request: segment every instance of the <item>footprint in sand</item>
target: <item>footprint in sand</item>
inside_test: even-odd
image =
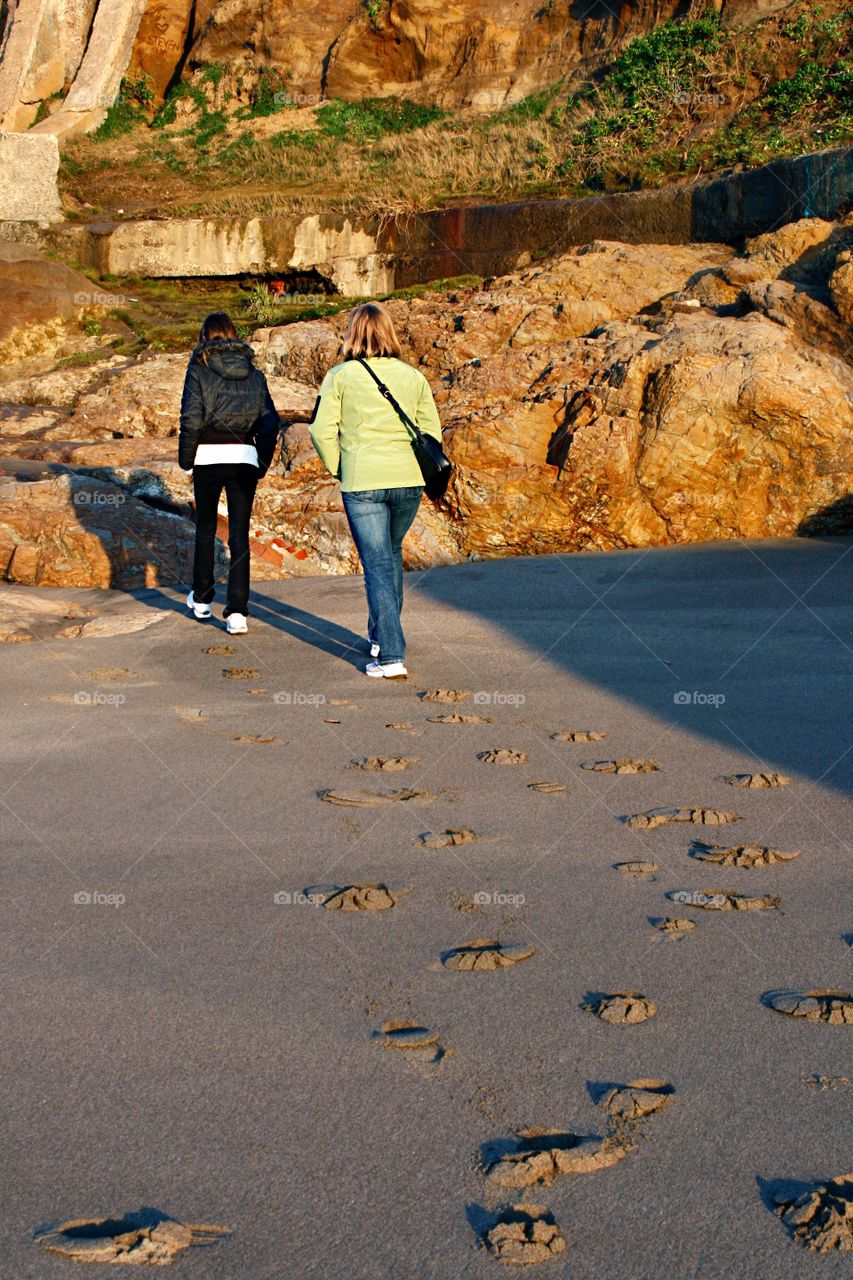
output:
[[[614,993],[593,993],[580,1006],[583,1010],[594,1013],[600,1020],[612,1025],[634,1025],[647,1021],[656,1015],[657,1007],[652,1001],[640,993],[634,992],[618,992]]]
[[[514,1265],[529,1265],[545,1262],[564,1252],[566,1248],[566,1242],[551,1212],[543,1207],[531,1204],[519,1204],[502,1209],[493,1225],[485,1230],[482,1236],[483,1243],[490,1253],[502,1263]]]
[[[406,770],[421,762],[419,758],[390,757],[378,756],[353,759],[350,763],[351,768],[367,771],[398,772]]]
[[[236,680],[240,680],[255,679],[259,677],[259,669],[255,668],[243,668],[234,667],[223,669],[222,673],[225,678]]]
[[[412,891],[409,887],[392,891],[383,883],[361,883],[344,886],[334,886],[330,888],[315,885],[305,890],[305,896],[320,903],[326,910],[339,910],[345,912],[372,911],[385,911],[393,909],[405,895]]]
[[[451,725],[490,724],[493,719],[475,714],[468,714],[457,712],[452,712],[430,717],[426,717],[429,723]]]
[[[805,1247],[817,1253],[853,1252],[853,1174],[846,1174],[818,1185],[793,1199],[783,1191],[775,1196],[777,1213],[791,1232],[792,1237]]]
[[[423,702],[450,704],[462,702],[471,696],[471,691],[467,690],[456,690],[440,688],[422,691],[418,696]]]
[[[375,792],[365,789],[359,790],[328,790],[318,793],[320,799],[330,804],[342,806],[361,807],[385,805],[397,802],[402,803],[413,801],[428,801],[436,799],[432,792],[416,789],[406,789],[388,792]]]
[[[226,644],[207,646],[201,651],[207,655],[218,656],[233,656],[236,652],[236,647]]]
[[[584,770],[619,775],[630,775],[660,771],[660,767],[655,761],[632,759],[620,759],[604,761],[588,762],[581,765]]]
[[[622,1085],[615,1085],[608,1088],[596,1099],[598,1105],[605,1109],[615,1120],[631,1122],[641,1119],[656,1112],[669,1103],[675,1095],[675,1088],[667,1081],[655,1079],[637,1079]]]
[[[697,825],[721,825],[741,820],[741,815],[708,808],[672,807],[668,806],[654,809],[630,816],[627,820],[627,826],[632,829],[652,829],[672,823],[689,823]]]
[[[788,991],[768,992],[761,999],[770,1008],[780,1013],[814,1022],[822,1022],[834,1025],[853,1025],[853,994],[835,989],[816,989],[807,992]]]
[[[546,781],[532,781],[527,784],[528,788],[540,794],[561,794],[567,792],[567,785],[558,782]]]
[[[613,1139],[594,1135],[584,1136],[555,1129],[528,1129],[519,1133],[513,1141],[513,1149],[503,1153],[486,1167],[486,1178],[489,1185],[518,1190],[537,1185],[549,1186],[561,1175],[591,1173],[611,1167],[617,1163],[628,1153],[628,1149]]]
[[[80,1218],[68,1220],[35,1236],[36,1243],[46,1250],[76,1261],[87,1262],[169,1265],[176,1256],[192,1246],[213,1244],[230,1233],[229,1229],[211,1224],[190,1224],[177,1221],[155,1210],[143,1209],[119,1219],[99,1218]]]
[[[392,1020],[384,1023],[378,1032],[373,1033],[374,1038],[380,1041],[386,1048],[404,1052],[408,1061],[413,1061],[422,1066],[436,1066],[448,1055],[448,1051],[441,1042],[439,1033],[415,1022],[404,1020]]]
[[[577,743],[589,743],[601,741],[607,736],[606,733],[590,730],[556,731],[550,735],[552,740],[559,741]]]
[[[650,923],[667,939],[671,941],[679,941],[696,927],[695,922],[687,918],[665,917],[663,918],[651,918]]]
[[[786,853],[756,844],[726,847],[696,842],[691,847],[690,852],[691,856],[701,861],[723,866],[732,866],[747,869],[755,869],[793,860],[799,856],[799,851]]]
[[[477,754],[477,758],[484,763],[500,765],[520,765],[528,762],[528,755],[524,752],[506,748],[488,750]]]
[[[734,787],[755,789],[764,788],[778,788],[788,786],[792,780],[788,777],[778,773],[746,773],[723,776],[720,780]]]
[[[185,723],[196,725],[204,724],[208,720],[208,715],[202,709],[185,706],[174,705],[173,709],[180,718]]]
[[[449,847],[459,846],[477,841],[480,837],[470,828],[464,827],[449,828],[442,832],[426,832],[417,837],[417,841],[422,847],[433,850]]]
[[[659,864],[649,861],[627,861],[614,864],[614,868],[624,875],[639,876],[650,876],[660,870]]]
[[[508,944],[495,939],[477,939],[444,952],[441,957],[441,966],[459,972],[489,972],[509,967],[532,957],[535,953],[535,948],[521,944]]]
[[[692,907],[709,910],[728,911],[732,910],[749,911],[781,909],[783,905],[782,897],[774,895],[747,895],[729,891],[708,889],[703,891],[678,890],[669,892],[666,896],[671,900]]]

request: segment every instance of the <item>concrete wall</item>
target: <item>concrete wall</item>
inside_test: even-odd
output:
[[[706,182],[642,192],[573,199],[465,206],[400,217],[387,222],[374,218],[359,222],[341,215],[315,215],[307,218],[171,219],[64,227],[50,233],[49,244],[65,256],[117,276],[219,276],[280,273],[315,268],[346,296],[373,296],[413,284],[470,273],[486,276],[509,272],[537,257],[546,257],[598,238],[640,243],[726,242],[731,244],[810,214],[832,219],[853,206],[853,146],[791,159]]]

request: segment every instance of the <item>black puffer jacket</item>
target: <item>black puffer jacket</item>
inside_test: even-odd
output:
[[[179,464],[185,470],[191,470],[199,444],[254,444],[257,450],[261,475],[265,474],[272,461],[278,437],[280,421],[272,401],[264,374],[254,366],[252,348],[242,341],[229,339],[212,339],[197,346],[193,352],[184,383],[180,413]]]

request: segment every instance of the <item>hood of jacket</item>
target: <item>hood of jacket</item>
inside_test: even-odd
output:
[[[215,338],[198,344],[193,353],[195,359],[205,364],[207,368],[221,377],[231,380],[245,380],[254,368],[254,352],[248,344],[240,340]]]

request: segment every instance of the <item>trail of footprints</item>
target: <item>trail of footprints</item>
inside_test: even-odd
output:
[[[554,1128],[523,1130],[485,1156],[481,1170],[487,1190],[516,1191],[548,1187],[559,1178],[601,1172],[627,1157],[636,1145],[637,1127],[673,1100],[675,1090],[668,1081],[643,1079],[605,1087],[597,1102],[610,1115],[610,1130],[603,1135],[574,1133]],[[524,1202],[505,1205],[490,1213],[479,1231],[482,1246],[498,1261],[512,1265],[532,1265],[558,1257],[568,1247],[560,1227],[547,1207]],[[778,1211],[796,1237],[813,1249],[853,1247],[853,1229],[850,1224],[850,1179],[841,1178],[817,1188],[794,1203],[783,1202]],[[477,937],[443,951],[435,968],[470,974],[495,973],[534,958],[535,947],[494,937]],[[834,990],[768,993],[763,999],[767,1007],[790,1016],[836,1024],[853,1023],[853,996]],[[372,1034],[375,1040],[411,1061],[435,1066],[448,1054],[438,1031],[411,1021],[388,1021]],[[658,1015],[656,1003],[641,991],[590,992],[579,1007],[611,1027],[639,1026]],[[693,859],[719,867],[753,870],[788,863],[800,855],[759,844],[725,845],[694,841],[688,852]],[[776,911],[784,905],[778,894],[754,895],[727,889],[697,890],[676,889],[665,893],[670,902],[702,911]],[[741,821],[741,814],[709,807],[665,806],[630,815],[625,822],[631,830],[651,831],[667,825],[722,826]],[[378,884],[338,887],[322,902],[326,908],[348,911],[386,911],[397,905],[403,892]],[[401,800],[433,798],[416,787],[409,791],[377,793],[328,790],[320,797],[332,804],[385,804]],[[591,773],[632,776],[661,772],[660,763],[639,757],[579,762],[582,769]],[[470,827],[460,826],[422,833],[415,842],[426,850],[454,849],[480,839]],[[648,918],[663,940],[678,943],[696,930],[696,921],[681,914]],[[788,786],[790,778],[770,772],[728,775],[719,780],[742,789],[770,789]],[[401,772],[421,763],[418,758],[379,756],[351,760],[350,768],[378,772]],[[527,752],[508,746],[496,746],[478,753],[478,760],[485,765],[520,766],[530,764]],[[662,868],[652,860],[626,860],[613,865],[625,879],[653,880]],[[455,710],[427,717],[427,722],[442,725],[490,724],[491,718]],[[594,729],[554,731],[552,741],[578,744],[601,742],[607,735]],[[466,690],[432,689],[418,695],[424,703],[454,705],[471,696]],[[565,782],[527,780],[526,788],[542,795],[559,795],[568,791]],[[412,730],[408,720],[387,727]]]
[[[560,1178],[599,1173],[612,1167],[634,1151],[642,1126],[673,1099],[675,1090],[667,1080],[641,1079],[601,1087],[597,1102],[610,1118],[605,1134],[579,1134],[556,1128],[528,1128],[486,1147],[480,1168],[486,1190],[500,1192],[547,1188]],[[186,1225],[159,1213],[150,1221],[143,1213],[119,1219],[75,1219],[42,1232],[35,1239],[45,1250],[78,1260],[167,1264],[191,1245],[212,1244],[229,1232],[225,1227]],[[568,1243],[548,1208],[525,1202],[504,1205],[486,1213],[478,1231],[482,1247],[500,1263],[524,1266],[548,1261],[564,1253]],[[777,1212],[796,1240],[817,1252],[853,1249],[853,1174],[829,1180],[795,1198],[778,1197]],[[496,937],[477,937],[443,951],[434,967],[457,973],[496,973],[534,958],[536,948]],[[392,888],[382,882],[315,886],[304,891],[320,908],[345,914],[386,914],[395,909],[412,888]],[[815,1022],[853,1025],[853,995],[836,989],[766,992],[761,1001],[774,1012]],[[433,1070],[450,1054],[439,1031],[410,1020],[386,1020],[371,1036],[381,1047],[420,1067]],[[637,1026],[657,1016],[655,1001],[639,991],[589,992],[579,1007],[608,1026]],[[760,844],[722,845],[694,842],[689,851],[693,859],[721,867],[752,870],[793,861],[800,851],[784,852]],[[783,901],[776,895],[750,895],[728,890],[677,890],[664,895],[672,902],[700,910],[735,911],[779,910]],[[665,806],[628,816],[628,829],[650,831],[671,823],[719,827],[742,820],[739,814],[711,808]],[[434,801],[434,793],[414,787],[394,790],[330,788],[316,793],[321,801],[348,808]],[[584,771],[609,775],[654,774],[662,768],[655,760],[622,758],[580,762]],[[415,842],[426,851],[456,848],[480,839],[470,827],[460,826],[422,833]],[[379,773],[405,772],[422,762],[418,757],[372,756],[350,760],[350,769]],[[741,789],[774,789],[790,785],[786,776],[771,772],[727,775],[720,781]],[[695,921],[681,915],[648,918],[664,940],[680,941],[696,929]],[[495,747],[478,753],[482,764],[518,766],[529,764],[528,753],[509,747]],[[652,860],[625,860],[613,866],[627,880],[653,881],[661,866]],[[490,724],[492,718],[454,710],[426,717],[428,723],[443,725]],[[455,705],[471,696],[469,691],[437,688],[421,692],[422,703]],[[578,744],[601,742],[607,734],[590,729],[551,732],[551,741]],[[543,795],[560,795],[568,789],[563,782],[530,780],[526,788]],[[253,668],[225,668],[222,674],[229,679],[255,679],[259,673]],[[233,654],[233,647],[220,644],[204,651],[218,657]],[[388,729],[414,731],[412,721],[389,722]]]

